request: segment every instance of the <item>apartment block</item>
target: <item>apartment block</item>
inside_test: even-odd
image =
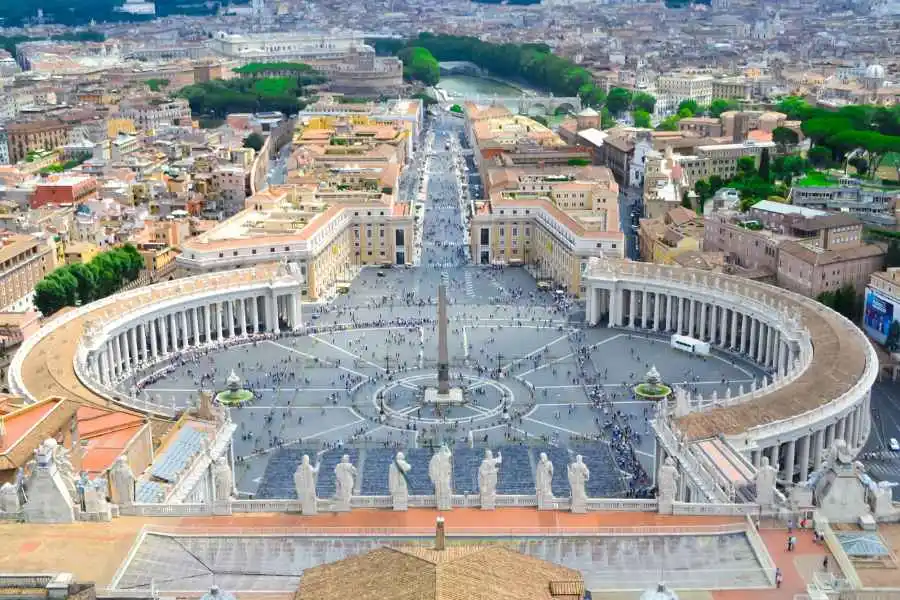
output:
[[[32,298],[34,286],[55,267],[50,245],[45,240],[29,235],[0,232],[0,305],[3,311],[22,312],[33,307]]]

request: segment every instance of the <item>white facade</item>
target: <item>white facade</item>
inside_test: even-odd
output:
[[[674,113],[683,100],[695,100],[699,106],[708,106],[712,101],[712,87],[714,79],[711,75],[682,74],[658,76],[656,84],[657,100],[654,112],[660,116]]]

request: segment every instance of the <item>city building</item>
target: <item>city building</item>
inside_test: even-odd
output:
[[[25,159],[29,152],[40,150],[53,150],[67,143],[70,126],[59,120],[44,120],[19,123],[10,123],[6,125],[6,132],[9,158],[9,162],[14,164]]]
[[[98,192],[98,183],[95,177],[84,175],[70,175],[41,181],[34,187],[34,191],[30,201],[31,208],[35,209],[49,204],[54,205],[75,205],[95,199]]]
[[[703,218],[687,208],[678,206],[669,210],[662,217],[654,218],[644,218],[640,220],[638,236],[641,260],[661,264],[676,264],[678,256],[690,252],[697,252],[703,250],[703,231],[704,225]]]
[[[198,236],[184,240],[175,264],[185,273],[200,273],[235,269],[273,261],[286,260],[296,264],[303,278],[302,295],[311,299],[319,299],[333,292],[338,284],[349,282],[359,268],[366,265],[405,264],[411,260],[414,241],[413,217],[408,204],[398,203],[383,190],[396,188],[397,169],[388,167],[380,174],[376,172],[373,186],[369,181],[370,169],[336,169],[329,182],[301,183],[269,188],[246,199],[246,209]]]
[[[897,221],[895,212],[900,194],[900,190],[862,181],[848,176],[839,177],[821,176],[817,175],[798,178],[793,182],[788,199],[794,205],[810,208],[850,213],[867,224],[883,227],[893,227]]]
[[[34,286],[56,266],[50,245],[45,240],[31,235],[23,234],[0,233],[0,305],[3,311],[16,312],[23,312],[33,307],[32,301]]]
[[[885,251],[881,245],[865,243],[862,238],[863,223],[850,215],[814,213],[768,201],[755,205],[747,215],[730,211],[719,211],[705,218],[704,249],[725,252],[729,262],[743,268],[772,274],[779,286],[813,298],[824,292],[833,292],[849,284],[862,293],[872,273],[882,269]]]
[[[131,98],[122,100],[119,105],[118,112],[118,117],[132,122],[138,130],[147,131],[154,130],[164,125],[189,124],[191,116],[190,107],[187,100],[182,98],[152,97],[148,98]]]
[[[654,111],[658,115],[663,116],[676,112],[680,103],[686,100],[692,100],[701,106],[709,106],[713,98],[713,77],[705,74],[685,73],[674,73],[666,75],[662,75],[657,78],[656,84],[657,100]]]
[[[625,237],[620,228],[618,205],[618,187],[609,170],[601,167],[548,167],[544,169],[490,169],[484,183],[488,200],[476,203],[475,212],[470,225],[471,254],[479,264],[500,266],[507,265],[527,265],[540,279],[549,280],[577,296],[582,292],[581,275],[590,256],[624,257]]]

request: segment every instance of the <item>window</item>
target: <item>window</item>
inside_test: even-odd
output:
[[[238,256],[238,252],[237,251],[233,251],[233,256]]]
[[[273,247],[271,247],[270,250],[271,253],[274,253],[275,252],[275,248]]]

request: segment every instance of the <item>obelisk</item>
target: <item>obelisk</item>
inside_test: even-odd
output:
[[[440,284],[438,294],[438,312],[437,317],[438,321],[437,325],[438,331],[438,396],[446,396],[450,392],[448,347],[447,334],[447,327],[448,323],[446,305],[446,285]]]

